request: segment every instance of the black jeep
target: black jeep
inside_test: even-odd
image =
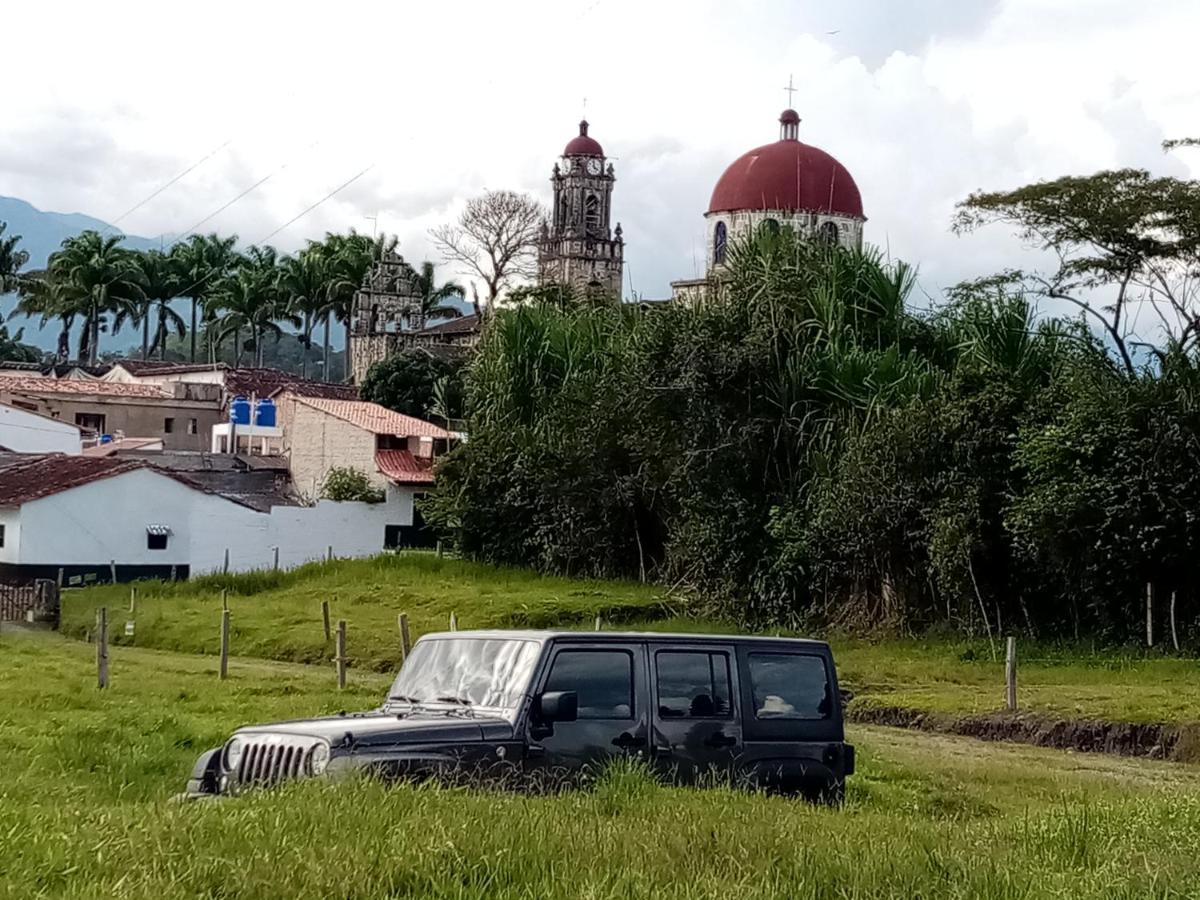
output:
[[[844,742],[841,698],[830,648],[823,642],[776,638],[605,632],[462,631],[427,635],[417,642],[382,707],[368,712],[241,728],[224,745],[200,756],[186,790],[192,796],[227,794],[288,779],[332,775],[359,770],[386,777],[450,776],[465,772],[570,780],[617,756],[639,757],[672,781],[688,783],[709,772],[751,785],[837,799],[854,767],[854,747]]]

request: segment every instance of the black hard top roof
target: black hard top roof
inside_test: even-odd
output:
[[[660,643],[759,643],[803,645],[811,649],[828,647],[827,642],[804,638],[701,633],[596,631],[549,630],[464,630],[430,633],[420,639],[469,638],[523,640],[545,642],[557,639],[568,639],[594,641],[652,641]]]

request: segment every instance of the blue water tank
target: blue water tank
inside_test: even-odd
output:
[[[255,425],[265,427],[275,427],[276,423],[276,407],[272,400],[268,398],[264,398],[257,401],[255,412]]]
[[[237,396],[230,405],[230,421],[237,425],[249,425],[251,418],[251,410],[249,400],[243,396]]]
[[[113,439],[112,435],[108,434],[101,434],[99,442],[102,444],[106,444],[111,443]]]

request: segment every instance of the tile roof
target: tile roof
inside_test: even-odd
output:
[[[434,477],[432,467],[432,460],[415,458],[408,450],[377,450],[375,458],[378,471],[393,482],[401,484],[434,484]]]
[[[114,367],[119,366],[135,377],[177,374],[225,370],[229,367],[223,361],[215,364],[205,363],[177,363],[154,360],[121,359],[113,362]]]
[[[0,379],[0,390],[11,393],[58,395],[162,399],[172,396],[154,384],[133,384],[92,380],[55,379],[57,378],[8,376]]]
[[[449,434],[442,428],[426,421],[390,410],[378,404],[367,402],[296,396],[296,401],[341,419],[372,433],[401,436],[419,436],[437,438],[449,438]]]
[[[468,334],[480,331],[479,316],[473,314],[452,319],[445,322],[427,327],[421,330],[418,334],[427,335],[454,334]]]
[[[125,438],[104,443],[98,443],[82,450],[83,455],[93,457],[107,457],[123,451],[132,451],[157,446],[161,449],[163,442],[162,438]]]
[[[296,393],[305,392],[309,395],[320,396],[331,396],[342,399],[357,399],[357,391],[353,386],[323,382],[302,378],[295,374],[272,368],[243,367],[227,370],[225,378],[225,389],[228,394],[248,396],[254,394],[259,397],[268,397],[277,392],[294,388]]]
[[[143,469],[168,477],[196,491],[225,499],[252,509],[259,508],[244,497],[234,494],[223,494],[183,474],[153,465],[145,461],[111,456],[102,457],[82,455],[70,456],[61,454],[35,455],[22,454],[4,457],[0,462],[0,507],[14,507],[63,492],[89,483]]]
[[[269,396],[274,397],[283,393],[291,393],[298,396],[323,398],[341,400],[357,401],[359,397],[357,386],[340,383],[305,381],[296,380],[274,390]]]

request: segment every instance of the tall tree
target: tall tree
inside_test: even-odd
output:
[[[0,222],[0,293],[5,293],[19,286],[18,273],[28,261],[30,255],[26,251],[19,249],[18,245],[22,239],[21,235],[5,235],[8,223]]]
[[[439,226],[430,231],[431,238],[442,254],[444,261],[461,267],[485,284],[487,305],[491,308],[503,291],[526,279],[536,276],[536,244],[541,224],[548,213],[532,196],[510,191],[490,191],[481,196],[470,199],[456,223]],[[476,315],[481,312],[477,297],[474,302]]]
[[[182,339],[186,333],[186,322],[171,306],[172,301],[178,297],[180,289],[185,287],[178,260],[162,251],[150,250],[137,255],[145,282],[144,289],[146,298],[141,315],[143,331],[143,359],[148,358],[158,352],[160,359],[165,359],[168,332],[173,330]],[[153,312],[155,320],[153,335],[150,334],[150,320]]]
[[[205,235],[193,235],[187,242],[176,244],[171,251],[172,257],[176,260],[182,280],[181,295],[189,297],[191,301],[190,344],[189,358],[191,362],[196,362],[197,312],[202,311],[210,324],[216,314],[209,301],[221,280],[233,270],[238,258],[234,249],[237,239],[235,235],[223,238],[215,234]]]
[[[312,344],[312,334],[326,308],[326,293],[328,286],[328,278],[326,260],[319,250],[311,246],[296,255],[287,257],[280,261],[280,277],[279,286],[289,310],[300,318],[300,331],[298,338],[304,350],[301,360],[301,375],[307,377],[308,352]]]
[[[1013,226],[1022,238],[1053,254],[1054,266],[1047,272],[1008,272],[1005,278],[1045,297],[1073,304],[1100,326],[1117,351],[1126,373],[1135,371],[1131,345],[1139,340],[1130,311],[1131,304],[1146,303],[1156,312],[1163,327],[1186,346],[1200,341],[1200,216],[1200,182],[1153,176],[1145,170],[1124,169],[1033,184],[1009,191],[975,193],[959,204],[954,226],[957,233],[970,232],[992,222]]]
[[[19,298],[11,316],[22,315],[40,318],[40,329],[54,319],[60,326],[56,349],[56,362],[66,362],[70,357],[70,335],[76,316],[76,305],[65,279],[48,269],[28,274],[18,284]]]
[[[121,246],[122,235],[104,236],[92,229],[65,240],[60,250],[51,255],[48,268],[66,282],[67,290],[85,319],[86,342],[82,338],[80,356],[93,366],[97,360],[102,322],[107,314],[136,315],[137,306],[144,298],[144,278],[135,253]]]
[[[274,249],[269,247],[251,247],[233,274],[224,279],[210,297],[213,308],[220,311],[214,325],[218,343],[231,334],[235,339],[235,365],[240,365],[243,346],[240,335],[245,331],[250,334],[255,365],[261,365],[264,336],[270,334],[278,338],[282,336],[281,321],[296,325],[299,320],[287,310],[286,298],[279,285],[279,273]]]

